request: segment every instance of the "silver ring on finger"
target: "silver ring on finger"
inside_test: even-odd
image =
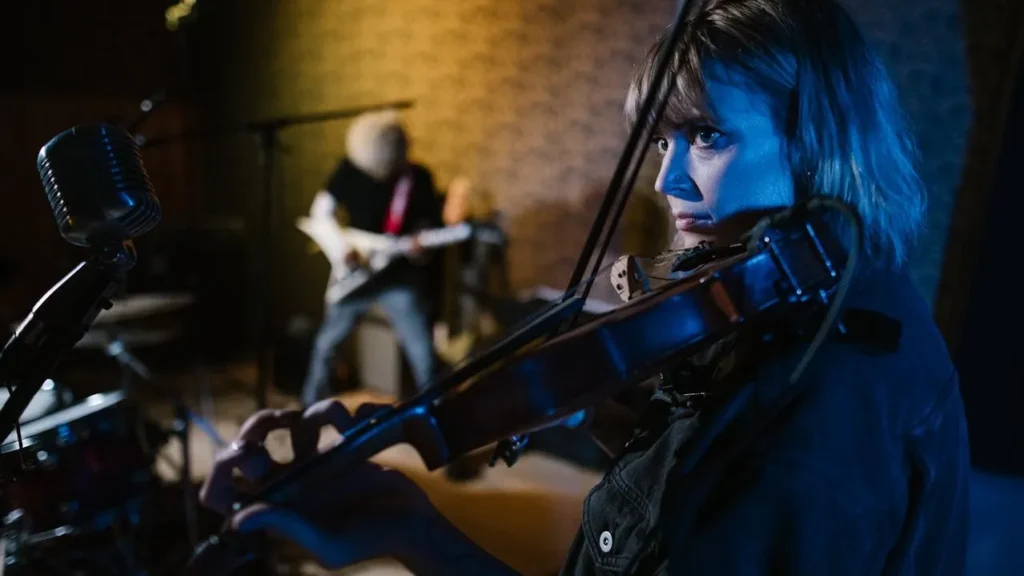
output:
[[[230,445],[230,451],[241,453],[257,448],[262,448],[264,443],[247,440],[235,440]]]

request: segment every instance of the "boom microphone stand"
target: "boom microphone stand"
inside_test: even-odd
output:
[[[259,144],[258,163],[261,171],[262,181],[259,226],[261,257],[256,259],[260,263],[257,275],[262,285],[261,304],[258,308],[258,324],[259,328],[256,397],[257,408],[261,409],[267,407],[267,393],[272,382],[274,349],[274,283],[276,279],[276,270],[274,252],[276,237],[274,224],[275,200],[273,192],[274,164],[279,144],[279,134],[282,129],[298,125],[311,124],[353,117],[372,111],[390,109],[406,109],[414,104],[410,101],[399,101],[369,106],[274,118],[246,123],[239,126],[211,131],[192,133],[143,140],[138,143],[148,147],[157,146],[182,139],[200,137],[220,137],[244,133],[254,134]]]
[[[6,439],[15,428],[23,412],[61,358],[81,339],[101,310],[112,307],[111,299],[123,288],[126,274],[135,264],[135,252],[131,242],[102,247],[63,278],[40,299],[0,353],[0,383],[14,389],[0,410],[0,438]]]

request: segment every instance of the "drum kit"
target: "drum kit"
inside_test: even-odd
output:
[[[169,336],[143,330],[121,331],[119,327],[126,322],[180,311],[192,304],[191,296],[178,294],[146,294],[119,299],[113,308],[100,314],[78,348],[101,348],[122,367],[122,379],[117,388],[76,400],[67,388],[49,379],[21,415],[19,428],[0,444],[0,503],[3,519],[0,546],[0,574],[153,574],[149,561],[140,559],[138,542],[131,542],[153,506],[154,495],[161,489],[155,466],[159,448],[174,434],[180,439],[183,450],[181,484],[185,506],[183,517],[191,541],[197,535],[195,495],[187,453],[189,424],[195,423],[211,435],[215,445],[223,444],[211,427],[176,400],[176,419],[168,432],[146,419],[134,399],[130,375],[151,379],[150,370],[129,351],[129,345],[162,343]],[[0,391],[0,405],[8,399],[8,390]],[[181,544],[191,550],[192,541]]]

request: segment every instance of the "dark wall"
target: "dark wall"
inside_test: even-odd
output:
[[[965,308],[970,299],[973,265],[980,252],[981,236],[985,232],[989,194],[992,190],[1006,126],[1006,120],[1016,85],[1017,70],[1024,39],[1020,32],[1024,24],[1024,3],[1004,0],[962,0],[970,85],[973,104],[973,115],[963,173],[958,186],[935,309],[936,320],[952,350],[956,350],[964,333],[963,324],[967,317]]]
[[[976,466],[987,470],[1024,476],[1024,420],[1019,416],[1024,403],[1024,367],[1021,363],[1021,354],[1024,349],[1024,309],[1021,305],[1021,285],[1016,281],[1022,264],[1020,252],[1020,219],[1024,211],[1024,173],[1021,169],[1021,160],[1024,156],[1024,66],[1014,76],[1016,86],[1004,127],[1004,136],[992,187],[987,200],[985,224],[979,232],[979,250],[972,262],[963,269],[972,280],[970,293],[964,306],[964,320],[956,360],[964,384],[963,394],[968,413],[973,457]]]
[[[1020,364],[1022,312],[1018,305],[1020,286],[1015,280],[1021,259],[1014,232],[1018,230],[1024,180],[1020,160],[1024,145],[1020,135],[1024,124],[1024,86],[1021,81],[1021,52],[1024,47],[1020,31],[1024,25],[1024,3],[989,0],[963,3],[974,119],[949,237],[936,306],[936,319],[951,349],[960,374],[974,463],[980,469],[1024,476],[1024,426],[1018,412],[1024,400],[1024,378]]]
[[[38,0],[18,3],[16,10],[0,20],[0,187],[4,204],[0,212],[0,323],[22,317],[47,288],[84,256],[64,242],[58,233],[41,187],[34,163],[40,147],[58,133],[77,124],[127,121],[137,113],[139,102],[162,87],[170,87],[173,99],[155,112],[143,130],[179,131],[189,124],[189,105],[184,96],[176,37],[164,28],[164,1],[107,0],[78,2]],[[200,194],[190,150],[178,146],[144,151],[144,160],[164,209],[166,223],[191,215]]]

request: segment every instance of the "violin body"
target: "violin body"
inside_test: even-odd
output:
[[[660,372],[675,363],[685,360],[737,330],[753,331],[766,338],[787,318],[801,314],[796,309],[825,309],[846,264],[847,252],[820,214],[817,222],[805,221],[790,227],[761,227],[741,255],[731,247],[723,248],[721,259],[702,251],[694,253],[703,263],[690,270],[684,261],[673,264],[680,279],[670,281],[581,327],[554,338],[537,349],[508,362],[475,381],[441,398],[429,411],[443,448],[429,448],[420,454],[444,454],[446,460],[509,437],[525,434],[554,424]],[[424,460],[431,468],[445,464]]]

